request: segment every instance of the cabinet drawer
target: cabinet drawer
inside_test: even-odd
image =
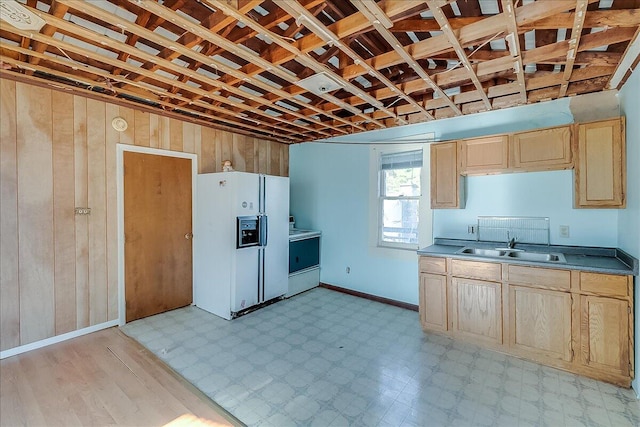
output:
[[[481,279],[492,281],[501,281],[501,264],[497,263],[484,262],[468,261],[453,259],[451,263],[451,272],[453,276]]]
[[[595,293],[600,295],[625,297],[628,296],[627,276],[612,275],[584,272],[580,272],[580,287],[582,291]]]
[[[571,274],[569,270],[560,270],[512,265],[508,265],[508,282],[512,284],[520,284],[537,287],[545,287],[563,289],[569,290],[571,285]]]
[[[429,257],[421,256],[419,259],[419,271],[428,273],[445,274],[446,272],[446,258]]]

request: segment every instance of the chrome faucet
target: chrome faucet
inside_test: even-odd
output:
[[[516,238],[512,238],[508,241],[507,246],[510,249],[514,249],[516,242]]]

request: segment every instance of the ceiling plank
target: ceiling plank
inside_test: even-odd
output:
[[[466,70],[468,72],[469,76],[485,105],[486,110],[491,110],[492,108],[491,102],[487,96],[466,53],[465,52],[461,42],[457,37],[461,36],[462,30],[458,31],[458,35],[451,29],[447,19],[442,10],[437,4],[435,0],[425,0],[431,10],[436,20],[439,24],[444,34],[448,39],[454,50],[457,54],[461,64]]]
[[[363,0],[351,0],[352,3],[365,16],[373,14],[369,18],[377,32],[383,37],[392,48],[413,71],[441,98],[444,100],[456,115],[461,115],[462,113],[458,107],[450,98],[436,83],[426,71],[414,58],[410,51],[408,53],[389,29],[392,25],[391,19],[385,13],[375,2]]]
[[[162,45],[166,45],[176,52],[193,59],[204,63],[213,64],[215,68],[232,75],[243,81],[247,81],[264,90],[278,93],[284,98],[288,98],[289,94],[265,83],[239,72],[224,64],[177,43],[171,41],[159,35],[114,16],[111,20],[126,26],[127,31],[134,32],[148,40],[153,40]],[[109,40],[110,44],[118,46],[120,50],[128,51],[132,54],[136,53],[140,56],[145,57],[147,62],[161,64],[163,68],[174,71],[178,74],[186,73],[186,69],[166,60],[160,59],[153,55],[146,54],[123,43]],[[261,102],[273,109],[292,114],[296,114],[288,109],[280,107],[258,97],[252,96],[241,90],[218,80],[209,80],[212,85],[230,92],[241,97]],[[162,6],[153,2],[145,2],[141,4],[149,8],[154,14],[182,23],[184,19],[177,15],[169,17],[174,12],[169,9],[164,10]],[[104,11],[84,1],[81,7],[84,11],[89,11],[96,16],[104,15]],[[97,34],[90,31],[68,27],[70,31],[85,32],[88,37],[96,38]],[[318,124],[343,132],[340,128],[318,121],[314,121]],[[339,117],[331,116],[337,120],[351,127],[352,123]],[[200,30],[194,27],[192,23],[186,23],[183,25],[193,27],[194,31],[200,31],[207,37],[205,29]],[[312,120],[301,115],[297,118],[305,120]],[[196,72],[191,77],[206,78],[203,76],[198,76]],[[53,19],[55,18],[43,15],[43,19]],[[219,42],[223,39],[216,36],[214,40]],[[72,25],[62,21],[59,25]],[[325,113],[321,109],[317,113]],[[142,68],[138,67],[140,73]],[[100,43],[107,43],[105,40]]]
[[[522,60],[521,47],[518,35],[518,30],[515,17],[515,13],[513,0],[502,0],[503,13],[505,16],[508,33],[506,37],[506,42],[515,64],[513,65],[517,78],[517,82],[520,89],[520,96],[519,103],[523,105],[527,103],[527,98],[526,87],[524,77],[524,69]]]
[[[568,41],[569,45],[569,49],[567,52],[567,60],[564,66],[563,76],[559,94],[560,97],[564,97],[567,92],[569,80],[570,80],[573,69],[575,59],[580,42],[587,5],[588,5],[587,0],[577,0],[575,11],[574,22],[571,33],[571,39]]]

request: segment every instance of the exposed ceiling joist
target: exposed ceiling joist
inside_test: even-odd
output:
[[[627,0],[533,0],[524,2],[511,0],[238,0],[108,0],[94,1],[60,0],[3,0],[3,5],[21,12],[2,16],[0,27],[0,58],[3,78],[18,78],[84,94],[93,93],[174,115],[266,139],[294,143],[474,113],[598,91],[622,84],[638,63],[638,36],[640,24],[639,3]],[[29,28],[30,20],[42,24]]]

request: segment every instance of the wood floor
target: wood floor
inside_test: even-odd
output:
[[[0,362],[0,426],[24,425],[39,426],[105,425],[158,426],[175,421],[172,425],[190,425],[227,426],[242,425],[198,390],[174,372],[155,356],[115,327],[5,359]]]

